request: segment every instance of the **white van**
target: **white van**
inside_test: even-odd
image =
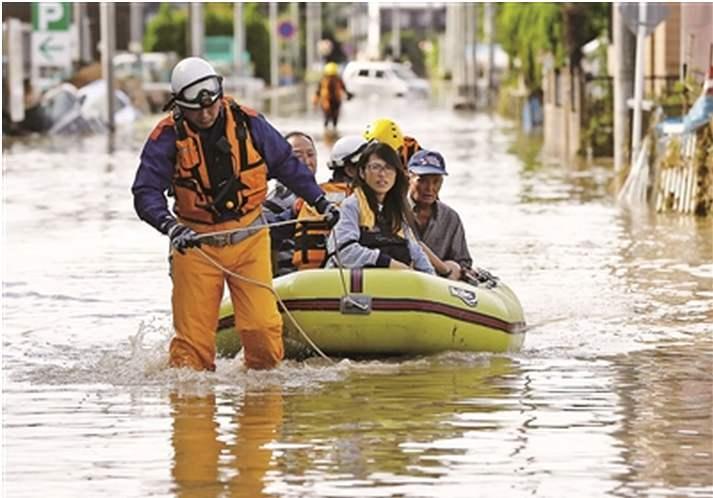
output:
[[[418,97],[427,98],[430,92],[428,81],[418,77],[408,66],[400,63],[385,61],[354,61],[347,64],[342,74],[347,90],[356,96],[367,97],[372,95],[392,97]]]

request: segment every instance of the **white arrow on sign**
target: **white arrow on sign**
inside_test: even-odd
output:
[[[45,65],[59,67],[71,67],[71,40],[69,32],[32,32],[32,46],[33,60],[36,60],[35,65]]]

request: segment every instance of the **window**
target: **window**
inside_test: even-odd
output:
[[[382,70],[376,70],[375,73],[375,77],[378,78],[383,78],[384,76],[384,71]]]
[[[368,77],[368,69],[360,69],[358,72],[358,76],[361,77]]]

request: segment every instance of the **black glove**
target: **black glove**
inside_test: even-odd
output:
[[[197,233],[186,225],[176,223],[168,229],[168,235],[170,239],[172,247],[179,251],[181,254],[185,254],[185,249],[195,247],[200,247],[201,243]]]
[[[324,220],[327,224],[330,229],[339,221],[340,215],[338,208],[335,204],[330,202],[323,196],[322,196],[315,202],[314,206],[318,212],[324,216]]]

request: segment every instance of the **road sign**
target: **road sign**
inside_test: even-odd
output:
[[[32,34],[32,42],[33,64],[40,66],[51,66],[60,67],[71,66],[71,38],[69,32],[36,32]]]
[[[295,25],[291,22],[286,20],[279,23],[278,26],[278,33],[282,38],[286,39],[290,39],[295,34],[296,30]]]
[[[54,31],[68,31],[71,19],[71,4],[67,2],[42,2],[42,3],[32,3],[32,17],[33,31],[37,32]]]
[[[650,35],[656,28],[668,15],[668,8],[666,4],[660,3],[647,2],[646,7],[646,19],[644,23],[646,30],[646,36]],[[619,7],[623,20],[630,31],[635,35],[637,35],[639,20],[639,3],[621,3]]]
[[[69,76],[71,70],[72,56],[72,39],[69,31],[72,17],[72,4],[67,2],[37,2],[32,4],[32,23],[33,29],[31,41],[32,52],[31,57],[34,83],[42,90]]]

